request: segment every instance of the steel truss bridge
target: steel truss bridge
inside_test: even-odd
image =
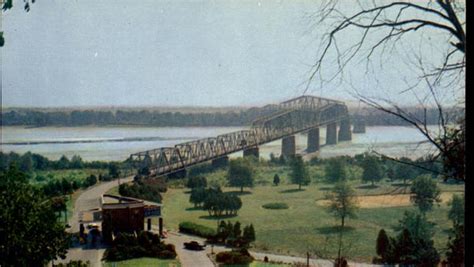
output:
[[[173,147],[164,147],[131,154],[129,159],[134,166],[148,166],[152,176],[165,175],[180,171],[193,165],[221,158],[235,152],[254,149],[261,145],[322,126],[350,120],[347,107],[343,102],[314,96],[302,96],[288,100],[276,105],[266,105],[262,110],[270,110],[269,114],[253,121],[250,129],[232,132],[214,137],[200,139],[178,144]]]

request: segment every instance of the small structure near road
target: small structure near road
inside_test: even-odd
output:
[[[102,234],[105,241],[108,242],[112,241],[114,235],[120,232],[127,232],[132,233],[144,230],[145,217],[161,216],[161,205],[146,205],[143,200],[129,197],[126,197],[104,194],[101,199],[102,215]],[[148,219],[148,230],[151,230],[151,219]],[[162,221],[160,217],[160,234],[162,234]]]

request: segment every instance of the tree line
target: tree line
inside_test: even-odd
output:
[[[164,126],[243,126],[251,124],[252,121],[259,117],[267,115],[275,110],[275,108],[264,107],[266,108],[251,108],[239,111],[217,112],[212,113],[204,112],[192,113],[170,112],[165,112],[142,110],[127,110],[109,111],[87,110],[59,111],[39,111],[27,108],[23,109],[14,109],[2,112],[0,118],[0,123],[5,126],[19,126],[17,125],[41,127],[42,126],[54,126],[121,125]],[[410,125],[398,117],[371,108],[360,112],[356,110],[352,112],[353,121],[364,121],[366,125]],[[426,124],[437,124],[439,121],[439,111],[435,108],[429,108],[425,109],[417,108],[413,108],[411,112],[415,117],[421,120],[426,120]],[[464,110],[460,108],[456,109],[452,108],[453,120],[463,114]]]
[[[29,173],[36,171],[51,170],[80,169],[90,168],[91,169],[108,169],[111,177],[116,179],[120,174],[120,168],[126,167],[123,162],[86,161],[85,161],[78,155],[73,155],[70,160],[66,155],[61,156],[59,160],[51,160],[39,154],[28,152],[21,154],[13,152],[5,153],[0,151],[0,172],[4,172],[13,164],[17,165],[20,170],[24,172]]]

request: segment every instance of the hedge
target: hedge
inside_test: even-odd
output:
[[[215,236],[216,234],[216,230],[212,228],[194,223],[185,221],[187,222],[181,222],[179,225],[179,230],[180,232],[194,235],[206,238],[211,238]]]
[[[236,251],[225,251],[223,252],[219,252],[216,256],[216,261],[223,264],[228,265],[247,265],[253,262],[254,258],[249,254]]]
[[[279,203],[268,203],[263,205],[262,207],[266,209],[288,209],[288,205],[286,203],[282,203],[278,202]]]

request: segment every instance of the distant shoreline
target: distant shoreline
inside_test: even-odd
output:
[[[130,127],[249,127],[255,120],[275,113],[279,108],[274,105],[268,105],[260,108],[243,108],[239,109],[231,108],[223,108],[207,109],[203,108],[175,109],[141,109],[137,110],[131,109],[105,110],[73,110],[29,109],[2,109],[0,120],[1,126],[20,126],[32,128],[51,126],[56,127],[80,127],[84,126],[109,127],[121,126]],[[373,108],[371,109],[354,109],[349,111],[353,125],[378,126],[405,126],[410,125],[406,121],[391,114]],[[423,121],[430,125],[439,123],[439,111],[435,109],[428,109],[412,108],[406,111],[413,120]],[[454,123],[465,116],[464,109],[445,110],[450,113],[450,123]]]

